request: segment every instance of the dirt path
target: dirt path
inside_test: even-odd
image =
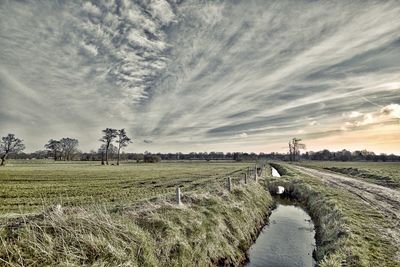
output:
[[[310,168],[300,166],[290,165],[290,168],[314,178],[320,180],[329,185],[343,189],[357,196],[368,205],[372,208],[378,210],[381,214],[392,222],[392,226],[387,226],[382,229],[386,235],[396,245],[400,244],[400,191],[349,177],[348,176]],[[400,250],[395,257],[400,262]]]
[[[363,181],[339,174],[335,174],[330,172],[314,169],[298,166],[292,166],[291,167],[300,172],[315,178],[319,179],[328,184],[342,188],[356,195],[369,204],[380,211],[386,216],[391,216],[399,225],[400,217],[400,191],[392,189],[386,187]]]

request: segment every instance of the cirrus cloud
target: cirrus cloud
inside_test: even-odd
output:
[[[304,140],[339,135],[342,129],[350,130],[357,127],[369,127],[377,123],[392,124],[397,121],[400,85],[400,7],[397,1],[365,1],[357,0],[346,3],[339,1],[232,1],[100,0],[79,2],[41,1],[37,2],[1,1],[0,7],[0,119],[1,129],[17,133],[25,139],[29,150],[39,149],[49,139],[70,135],[80,139],[81,148],[85,151],[96,147],[100,129],[107,127],[125,128],[138,140],[158,140],[151,146],[159,151],[188,150],[219,150],[270,151],[284,143],[295,135],[300,135]],[[138,142],[133,149],[144,152],[149,143]],[[376,111],[376,104],[383,107]]]

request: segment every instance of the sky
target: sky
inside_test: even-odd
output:
[[[125,151],[131,152],[174,152],[209,151],[284,152],[290,139],[294,137],[301,138],[309,150],[367,149],[379,152],[400,154],[400,1],[314,1],[309,0],[289,1],[246,0],[240,1],[151,0],[47,1],[4,1],[0,2],[0,136],[13,133],[24,140],[28,152],[38,150],[51,138],[71,137],[79,139],[82,152],[100,147],[101,130],[108,127],[120,129],[125,128],[134,141]]]

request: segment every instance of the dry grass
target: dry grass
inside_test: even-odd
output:
[[[243,251],[249,247],[256,236],[257,231],[261,227],[272,204],[272,199],[262,185],[254,183],[246,186],[236,186],[233,192],[229,193],[222,187],[207,193],[194,193],[185,196],[183,200],[186,205],[176,206],[171,198],[161,197],[154,201],[134,206],[121,207],[110,210],[101,206],[86,208],[53,208],[37,216],[10,220],[1,227],[0,257],[3,265],[16,266],[176,266],[206,266],[221,263],[239,265],[245,258]]]

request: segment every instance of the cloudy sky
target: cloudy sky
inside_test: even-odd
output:
[[[51,138],[74,137],[79,139],[81,150],[98,149],[102,128],[126,128],[135,141],[127,151],[252,151],[256,152],[283,151],[289,139],[296,136],[302,138],[310,150],[329,149],[369,149],[377,152],[400,153],[400,1],[283,1],[249,1],[142,0],[56,1],[4,1],[0,2],[0,134],[14,133],[25,140],[27,151],[39,150]]]

